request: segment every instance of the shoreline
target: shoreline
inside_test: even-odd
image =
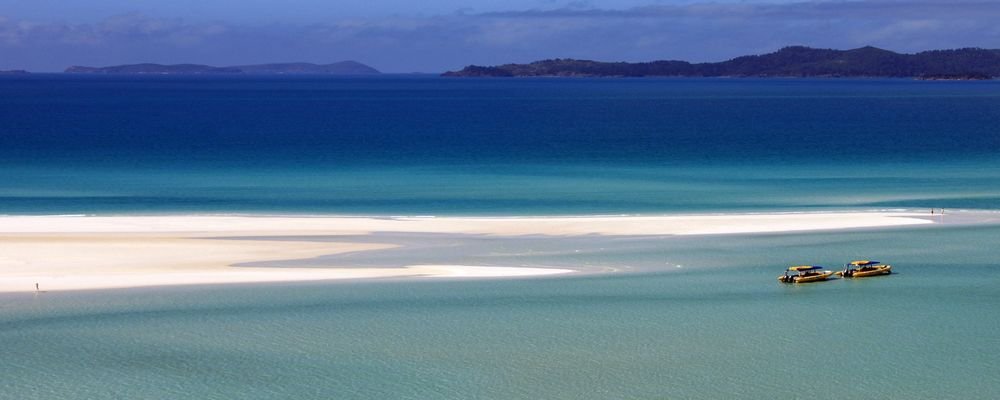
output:
[[[235,264],[307,259],[334,254],[377,251],[396,247],[392,244],[366,243],[311,242],[298,240],[272,240],[286,236],[319,235],[370,235],[379,232],[505,236],[573,236],[704,235],[745,234],[874,228],[934,224],[927,213],[891,211],[823,212],[637,216],[512,217],[381,217],[224,215],[88,216],[0,216],[0,292],[34,292],[36,282],[42,291],[86,290],[178,285],[314,281],[375,278],[492,278],[537,276],[574,273],[568,269],[465,265],[407,265],[401,268],[324,268],[240,267]],[[252,239],[267,236],[270,240]]]

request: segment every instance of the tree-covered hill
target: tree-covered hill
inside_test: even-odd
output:
[[[661,76],[712,77],[728,76],[741,77],[911,77],[933,79],[989,79],[1000,75],[1000,50],[972,48],[927,51],[914,54],[902,54],[869,46],[850,50],[819,49],[801,46],[791,46],[769,54],[744,56],[717,63],[691,63],[684,61],[659,61],[634,63],[563,59],[540,60],[529,64],[507,64],[496,66],[469,66],[459,71],[446,72],[444,76],[489,76],[500,77],[523,76],[613,76],[628,77]]]

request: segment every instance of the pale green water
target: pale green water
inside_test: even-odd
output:
[[[592,265],[631,265],[638,271],[570,277],[518,280],[392,281],[146,289],[84,293],[0,296],[0,399],[156,398],[250,399],[255,398],[419,399],[786,398],[855,399],[882,398],[993,398],[1000,387],[1000,273],[995,246],[1000,240],[1000,226],[982,225],[773,235],[671,238],[608,238],[603,249],[581,256],[573,250],[586,241],[550,242],[539,254],[501,257],[508,262],[519,258],[526,264],[546,264],[555,259],[590,260]],[[837,263],[864,256],[893,262],[897,275],[787,287],[774,281],[783,266],[796,262]],[[519,243],[481,244],[475,250]],[[439,259],[452,257],[439,249]]]

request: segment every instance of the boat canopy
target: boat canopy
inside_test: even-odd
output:
[[[807,271],[821,269],[824,267],[818,266],[804,265],[802,266],[793,266],[788,268],[788,271]]]
[[[877,264],[879,263],[879,261],[865,260],[855,260],[857,261],[853,261],[849,264],[859,266],[863,266]]]

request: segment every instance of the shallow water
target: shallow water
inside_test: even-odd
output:
[[[191,398],[579,398],[989,398],[1000,388],[997,327],[1000,320],[1000,277],[994,247],[1000,237],[1000,226],[982,225],[744,236],[622,239],[607,240],[605,249],[575,258],[595,263],[642,266],[629,272],[540,279],[448,280],[406,280],[149,289],[5,296],[0,310],[1,398],[158,398],[182,395]],[[834,264],[858,257],[880,258],[897,266],[892,276],[801,285],[782,285],[774,279],[785,265],[806,262]],[[523,255],[526,264],[560,257]]]

